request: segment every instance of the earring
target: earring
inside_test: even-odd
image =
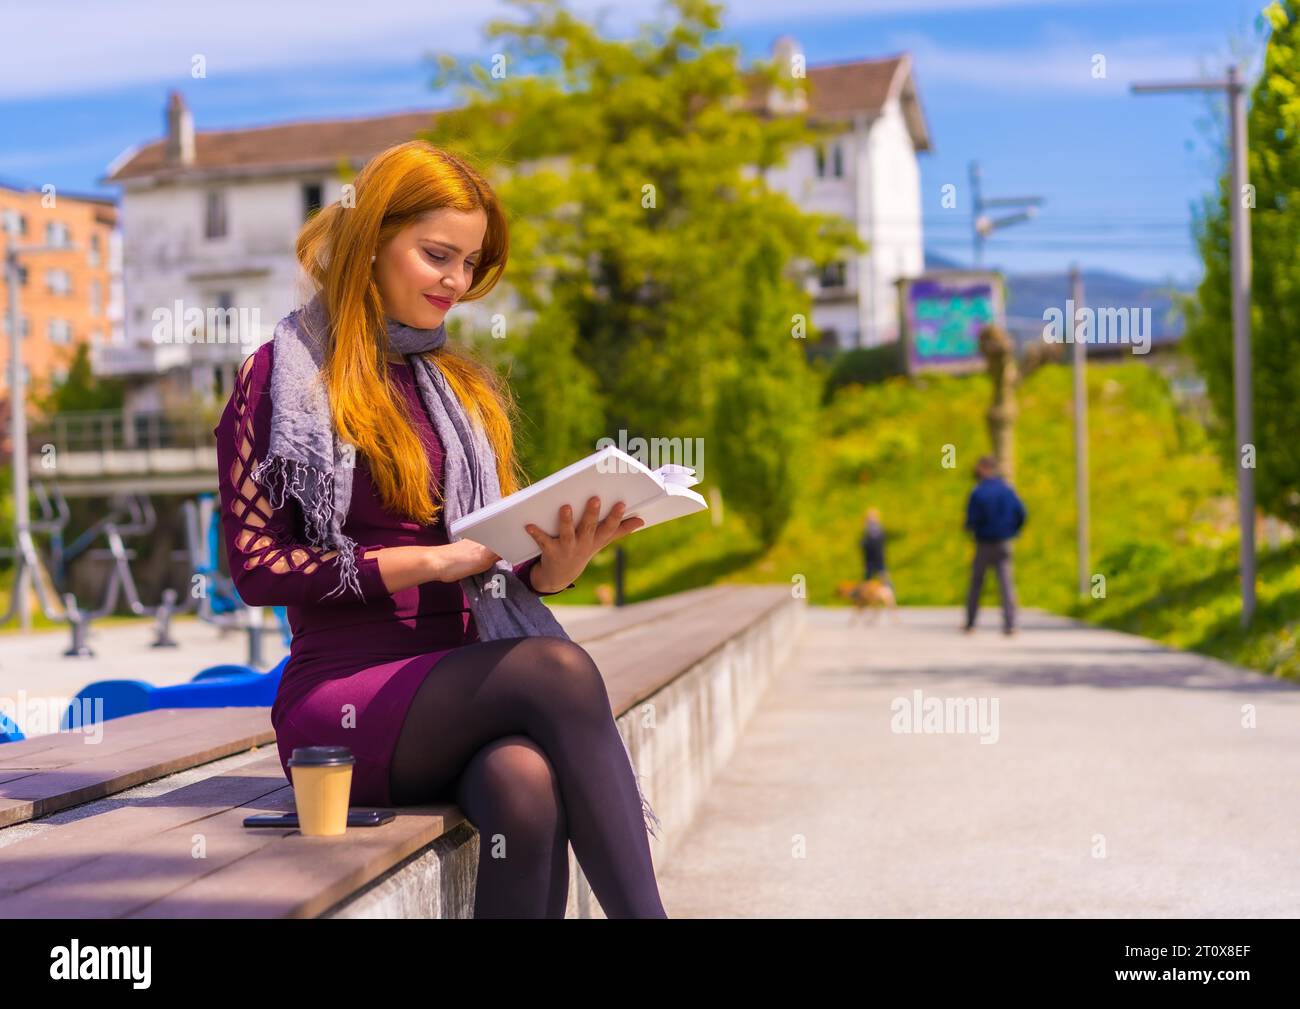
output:
[[[375,262],[376,259],[376,255],[372,255],[371,257],[371,261],[372,263]]]

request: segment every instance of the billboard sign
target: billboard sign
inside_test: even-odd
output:
[[[990,271],[947,270],[930,272],[914,278],[906,278],[898,281],[908,373],[930,370],[961,372],[983,369],[985,363],[979,351],[979,332],[990,323],[1005,327],[1005,302],[1002,278],[998,273]]]

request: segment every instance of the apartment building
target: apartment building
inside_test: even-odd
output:
[[[121,246],[116,202],[111,199],[63,192],[55,188],[0,182],[0,256],[6,256],[10,247],[33,248],[18,255],[18,295],[21,354],[28,380],[35,387],[64,378],[78,344],[89,344],[93,351],[122,340]],[[0,281],[0,326],[4,337],[3,366],[0,385],[6,396],[9,385],[9,286]]]

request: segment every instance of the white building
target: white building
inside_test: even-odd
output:
[[[294,122],[226,131],[197,131],[181,95],[173,90],[166,105],[167,136],[129,149],[112,162],[102,182],[121,186],[125,302],[123,344],[105,348],[96,361],[100,373],[146,377],[130,408],[137,410],[159,409],[170,392],[202,391],[224,399],[238,364],[302,298],[303,288],[292,245],[309,209],[340,198],[339,165],[359,170],[372,155],[425,129],[437,111],[429,109],[363,118]],[[839,214],[853,222],[871,251],[825,271],[816,285],[813,325],[841,348],[873,345],[898,338],[895,279],[922,271],[923,259],[918,153],[930,147],[908,55],[887,58],[808,67],[793,105],[817,120],[837,123],[843,131],[822,150],[793,150],[786,166],[768,172],[768,181],[808,210]],[[157,343],[153,337],[159,311],[171,313],[179,300],[184,309],[256,308],[255,332],[230,335],[231,343]],[[756,87],[746,104],[755,111],[783,114],[790,104],[781,94]],[[783,66],[798,53],[793,39],[781,38],[772,50]]]
[[[920,176],[917,153],[930,150],[929,135],[913,78],[910,56],[903,54],[887,58],[807,67],[805,95],[794,106],[812,119],[842,125],[843,131],[822,149],[802,148],[792,151],[784,168],[767,172],[768,185],[786,192],[795,203],[807,211],[839,215],[853,222],[869,251],[824,271],[815,284],[814,325],[845,349],[895,341],[899,335],[896,279],[921,274],[924,263]],[[798,49],[793,39],[781,38],[773,46],[773,57],[786,66]],[[788,106],[783,95],[776,91],[763,102],[770,111],[778,114]]]

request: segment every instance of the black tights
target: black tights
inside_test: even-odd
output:
[[[585,648],[559,637],[536,636],[473,642],[441,658],[419,687],[399,735],[389,774],[395,806],[442,800],[454,785],[455,801],[479,831],[480,847],[474,917],[563,917],[567,900],[569,842],[607,918],[667,917],[658,890],[636,781],[612,715],[609,697],[601,674]]]

